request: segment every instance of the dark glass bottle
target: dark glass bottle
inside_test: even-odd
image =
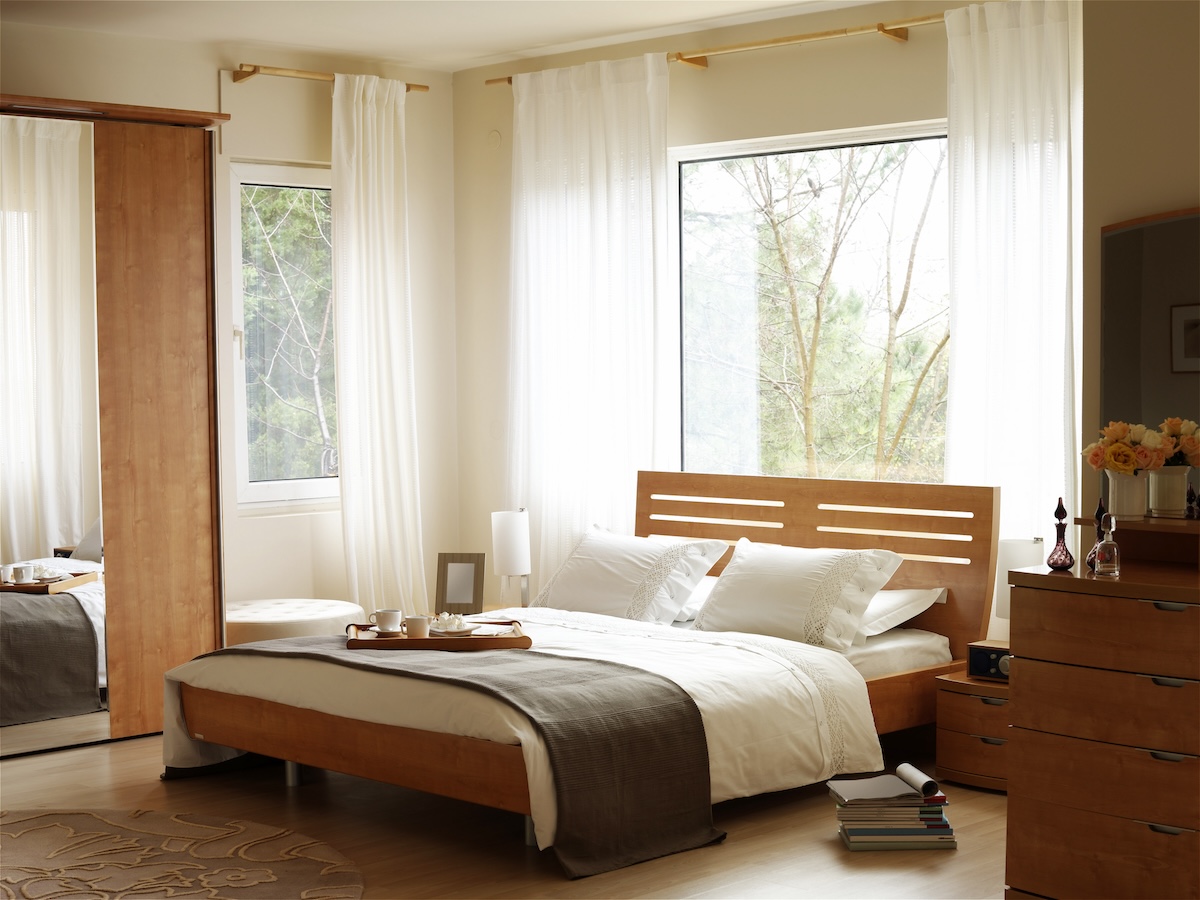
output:
[[[1067,513],[1061,496],[1055,511],[1057,536],[1055,545],[1045,563],[1053,570],[1067,570],[1073,567],[1075,561],[1073,556],[1066,545],[1065,536],[1067,525],[1065,521]]]

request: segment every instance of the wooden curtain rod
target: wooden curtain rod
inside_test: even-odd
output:
[[[335,74],[269,66],[246,64],[242,63],[233,74],[233,82],[239,83],[260,74],[330,82],[334,82]],[[429,86],[421,84],[406,83],[406,91],[429,92]]]
[[[908,28],[944,22],[944,14],[932,14],[924,16],[873,24],[831,30],[689,51],[668,53],[668,62],[681,62],[699,68],[708,68],[708,57],[712,56],[792,45],[872,33],[877,33],[899,42],[908,41]],[[487,79],[485,84],[490,85],[503,83],[512,84],[512,76]]]

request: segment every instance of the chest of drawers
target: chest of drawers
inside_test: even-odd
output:
[[[1118,579],[1030,570],[1011,572],[1010,682],[1008,772],[1007,882],[1012,893],[1051,897],[1200,897],[1200,576],[1194,567],[1127,563]]]

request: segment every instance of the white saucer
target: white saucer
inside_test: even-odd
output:
[[[472,625],[459,630],[445,630],[434,628],[429,629],[432,635],[453,637],[454,636],[465,636],[470,634],[479,628],[479,625]]]
[[[369,630],[381,637],[395,637],[403,635],[404,631],[389,631],[380,629],[379,626],[372,626]]]

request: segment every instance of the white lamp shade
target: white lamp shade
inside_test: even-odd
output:
[[[1042,565],[1045,559],[1045,548],[1042,538],[1031,539],[1003,539],[998,541],[997,556],[996,588],[994,598],[994,613],[996,618],[1010,619],[1010,586],[1007,575],[1010,570]]]
[[[494,574],[507,576],[512,575],[526,575],[531,572],[528,510],[492,512],[493,552]]]

